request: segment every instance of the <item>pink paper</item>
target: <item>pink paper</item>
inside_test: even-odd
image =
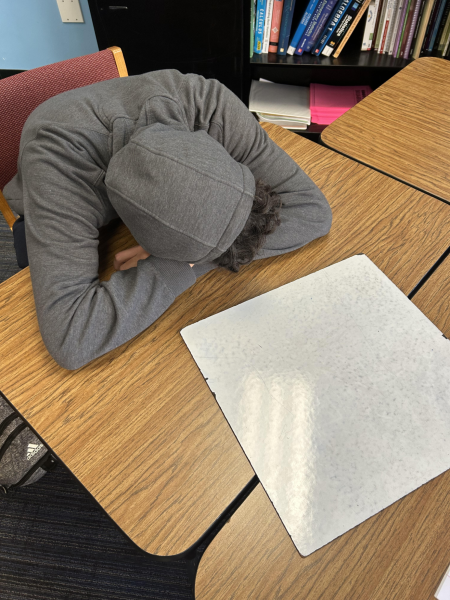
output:
[[[369,86],[335,86],[310,83],[310,98],[311,120],[314,123],[327,125],[331,123],[354,106],[373,91]]]

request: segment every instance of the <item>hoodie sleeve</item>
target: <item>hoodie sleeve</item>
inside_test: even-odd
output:
[[[126,342],[147,328],[172,304],[175,298],[195,282],[197,276],[188,264],[151,256],[139,262],[136,268],[115,272],[108,282],[99,282],[98,232],[104,207],[94,184],[104,174],[90,157],[85,145],[78,143],[74,135],[67,139],[55,128],[40,131],[36,139],[28,144],[22,155],[21,163],[26,233],[31,278],[38,321],[42,337],[48,351],[59,365],[70,370],[78,369],[89,362]]]
[[[248,109],[232,92],[216,80],[208,80],[196,75],[183,75],[177,92],[180,104],[184,109],[188,125],[191,130],[205,129],[209,134],[222,144],[232,157],[249,168],[256,180],[261,179],[271,186],[282,197],[281,224],[272,234],[267,237],[265,245],[257,257],[264,258],[292,251],[329,232],[332,220],[331,209],[323,193],[289,155],[273,142]]]

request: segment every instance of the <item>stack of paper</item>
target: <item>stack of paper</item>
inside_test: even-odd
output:
[[[371,93],[372,89],[368,86],[363,85],[357,86],[336,86],[310,83],[310,97],[311,119],[313,123],[328,125],[354,106],[361,100]]]
[[[311,121],[311,117],[308,87],[294,86],[274,83],[264,80],[256,81],[252,81],[249,103],[249,109],[257,114],[259,121],[273,123],[288,129],[305,130]]]

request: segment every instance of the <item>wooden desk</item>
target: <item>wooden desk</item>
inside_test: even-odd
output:
[[[320,137],[328,147],[441,199],[450,201],[450,109],[448,100],[450,96],[450,62],[439,58],[426,57],[415,60],[324,130]]]
[[[447,257],[415,295],[412,300],[429,319],[443,332],[446,337],[450,339],[450,257]]]
[[[450,504],[448,500],[450,489],[450,470],[433,480],[307,557],[301,557],[292,542],[261,485],[256,488],[208,547],[200,563],[196,581],[196,600],[228,600],[246,598],[256,600],[434,600],[434,594],[450,563]],[[444,261],[413,297],[414,304],[450,339],[450,256]]]
[[[434,199],[281,128],[268,126],[269,135],[299,163],[324,191],[333,207],[334,221],[330,234],[295,252],[251,264],[236,275],[225,271],[209,273],[183,294],[155,324],[125,344],[76,371],[61,369],[48,354],[39,333],[28,268],[0,285],[0,363],[2,367],[0,389],[118,525],[142,550],[161,555],[179,554],[193,544],[218,517],[254,474],[178,332],[189,324],[358,253],[366,253],[405,293],[409,293],[450,244],[450,207]],[[134,243],[122,224],[117,227],[114,240],[106,245],[107,259],[102,261],[102,278],[111,276],[113,253]]]
[[[434,594],[450,562],[450,504],[448,500],[450,485],[450,470],[438,477],[307,557],[301,557],[292,542],[261,485],[252,492],[208,547],[200,562],[196,583],[196,600],[434,600]]]

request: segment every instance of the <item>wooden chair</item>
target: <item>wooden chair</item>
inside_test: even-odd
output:
[[[21,133],[26,120],[33,110],[46,100],[56,95],[69,90],[118,77],[126,77],[128,74],[122,50],[115,46],[93,54],[75,58],[34,69],[0,80],[0,209],[11,231],[16,218],[1,191],[17,172],[17,163]]]

